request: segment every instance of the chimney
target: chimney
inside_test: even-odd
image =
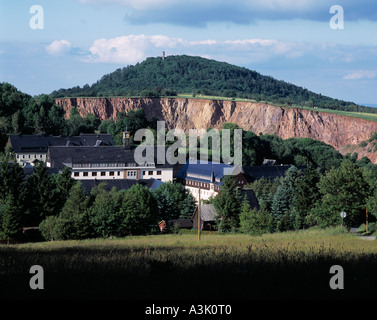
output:
[[[165,60],[165,51],[163,51],[162,60]]]
[[[130,148],[130,133],[128,131],[124,131],[123,134],[123,145],[124,149],[129,150]]]

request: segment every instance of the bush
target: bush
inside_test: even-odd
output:
[[[49,216],[41,222],[39,226],[39,229],[43,238],[48,241],[51,241],[56,240],[54,236],[54,230],[55,226],[57,223],[57,217],[55,216]]]
[[[256,208],[246,211],[241,212],[240,217],[240,231],[244,233],[255,234],[253,235],[258,235],[269,232],[271,228],[272,222],[272,216],[267,211],[263,210],[257,210]]]

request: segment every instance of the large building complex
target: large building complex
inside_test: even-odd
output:
[[[54,146],[113,146],[113,139],[111,134],[81,134],[78,136],[67,137],[63,136],[41,135],[10,135],[8,139],[8,144],[13,152],[18,163],[22,166],[33,166],[40,161],[46,162],[46,159],[48,148]]]
[[[69,146],[67,147],[50,147],[47,152],[46,167],[55,168],[61,170],[68,166],[72,172],[72,177],[79,180],[89,180],[94,179],[98,180],[121,179],[134,180],[151,179],[151,178],[165,182],[169,181],[173,181],[173,173],[174,167],[168,163],[158,165],[156,160],[157,154],[156,148],[153,150],[155,157],[151,161],[143,163],[137,163],[135,160],[135,148],[126,148],[122,146],[74,147]]]

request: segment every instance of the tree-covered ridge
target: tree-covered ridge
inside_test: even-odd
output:
[[[351,102],[347,102],[335,99],[318,94],[301,87],[263,75],[258,72],[226,63],[199,57],[181,55],[177,56],[168,56],[164,60],[160,57],[148,58],[141,63],[124,67],[104,76],[98,81],[91,85],[87,84],[82,87],[78,86],[68,89],[62,89],[52,92],[51,96],[55,98],[66,97],[97,97],[120,96],[139,96],[148,97],[171,96],[178,94],[199,94],[215,96],[253,99],[257,101],[266,101],[279,104],[303,106],[352,111],[360,111],[377,112],[374,108],[359,106]]]

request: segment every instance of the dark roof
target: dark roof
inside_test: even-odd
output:
[[[93,146],[97,145],[106,146],[113,146],[113,140],[111,134],[80,134],[80,136],[64,137],[66,136],[38,135],[10,135],[8,140],[11,145],[15,153],[24,152],[47,152],[48,148],[52,146]]]
[[[66,166],[70,167],[74,164],[93,163],[134,163],[133,150],[128,150],[123,147],[114,146],[108,147],[73,147],[53,146],[48,149],[46,161],[50,163],[51,167],[62,169]]]
[[[207,161],[209,162],[203,162],[199,160],[194,161],[194,163],[190,163],[190,160],[187,160],[186,164],[184,164],[178,174],[177,178],[183,179],[187,179],[200,182],[205,182],[210,183],[213,178],[216,185],[221,185],[221,180],[226,172],[227,168],[230,171],[233,167],[230,165],[222,163],[218,163]]]
[[[57,147],[49,147],[46,162],[50,163],[51,167],[62,169],[66,166],[70,167],[74,164],[88,164],[93,163],[97,164],[101,163],[108,164],[116,164],[119,166],[128,166],[133,163],[136,167],[135,152],[136,149],[126,149],[122,146],[111,146],[105,147],[101,146],[97,147],[65,147],[59,146]],[[171,167],[165,160],[165,164],[157,165],[157,155],[156,148],[154,148],[154,163],[159,167]]]
[[[95,179],[93,180],[80,180],[81,183],[86,193],[90,193],[92,189],[102,183],[106,184],[105,190],[110,191],[114,186],[118,190],[128,190],[133,186],[137,184],[142,184],[140,185],[145,186],[149,189],[154,189],[158,187],[162,182],[155,179],[142,179],[138,180],[130,179],[123,179],[103,180],[99,180]]]
[[[98,145],[105,146],[112,146],[114,145],[112,135],[110,134],[79,134],[81,135],[77,137],[73,137],[73,138],[77,138],[78,142],[74,141],[73,140],[73,144],[75,143],[79,143],[79,145],[84,146],[100,146]]]
[[[279,165],[275,166],[248,166],[242,167],[242,172],[252,176],[255,180],[259,180],[263,177],[269,180],[273,180],[276,178],[282,177],[284,176],[286,171],[292,166],[290,165]],[[299,169],[304,169],[304,167],[296,167]]]
[[[201,220],[206,221],[215,221],[217,217],[217,213],[215,207],[212,205],[214,204],[201,204],[200,207],[200,214]],[[196,207],[192,218],[194,219],[198,211],[198,207]]]

